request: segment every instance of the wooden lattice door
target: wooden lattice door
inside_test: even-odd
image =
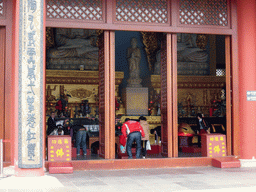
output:
[[[171,41],[170,40],[171,34],[166,34],[168,35],[164,35],[162,42],[161,49],[161,129],[162,127],[161,134],[162,155],[162,156],[169,157],[171,157],[172,149],[172,143],[171,124],[172,112],[170,99],[171,95],[171,91],[170,93],[171,88],[170,77],[171,69],[170,65],[171,65],[170,59],[171,55],[170,46]]]
[[[99,56],[99,128],[100,126],[99,135],[99,155],[104,158],[107,159],[109,158],[109,146],[108,148],[109,142],[109,116],[108,112],[109,106],[109,87],[108,89],[109,81],[109,48],[108,50],[109,42],[109,33],[108,31],[104,31],[104,32],[100,34],[98,38]]]

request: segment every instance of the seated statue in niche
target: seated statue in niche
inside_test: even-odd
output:
[[[131,41],[131,47],[128,48],[127,52],[127,56],[129,67],[129,74],[130,76],[128,80],[128,87],[141,87],[141,81],[142,81],[139,75],[140,73],[140,66],[141,54],[140,50],[137,46],[137,40],[136,38],[132,38]]]
[[[84,65],[85,70],[91,69],[96,70],[98,69],[98,48],[96,44],[97,36],[95,30],[75,29],[65,29],[57,28],[55,32],[55,47],[48,50],[47,55],[48,62],[47,63],[48,68],[53,69],[80,69],[80,65]]]
[[[197,34],[179,34],[177,35],[178,39],[178,44],[177,48],[178,56],[178,62],[206,62],[208,58],[208,54],[203,50],[198,47],[196,42]]]
[[[178,73],[178,75],[207,75],[209,70],[209,64],[207,63],[208,57],[208,55],[206,51],[198,47],[196,42],[197,36],[197,34],[178,34],[177,51]],[[161,71],[161,51],[159,50],[156,54],[156,61],[154,65],[154,74],[156,75],[160,75]]]

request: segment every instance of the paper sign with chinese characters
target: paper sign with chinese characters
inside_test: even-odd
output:
[[[58,161],[71,161],[71,137],[69,136],[48,136],[48,160],[49,162]]]
[[[226,156],[226,135],[220,134],[203,134],[201,137],[201,143],[202,149],[201,147],[202,156],[213,157],[222,157]]]

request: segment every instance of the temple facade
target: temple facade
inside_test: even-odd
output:
[[[182,123],[182,119],[192,126],[189,120],[201,111],[211,121],[212,117],[219,117],[215,124],[224,125],[225,145],[225,153],[222,157],[239,159],[242,166],[256,166],[256,138],[255,116],[256,112],[256,21],[255,17],[256,5],[255,0],[209,0],[205,1],[173,0],[146,1],[142,0],[31,0],[0,0],[0,137],[3,141],[4,166],[14,165],[16,176],[35,175],[44,175],[44,168],[48,168],[50,161],[47,152],[47,119],[51,111],[57,109],[55,105],[58,100],[68,101],[60,113],[65,111],[72,120],[90,116],[99,120],[98,153],[100,160],[72,161],[74,169],[115,169],[187,166],[211,166],[213,157],[208,155],[197,158],[190,156],[180,158],[179,153],[182,146],[177,125]],[[151,127],[161,126],[161,145],[159,153],[163,157],[134,160],[126,159],[117,159],[115,146],[118,142],[116,134],[117,119],[121,124],[126,116],[136,117],[140,114],[147,116]],[[224,53],[225,76],[217,77],[215,72],[218,67],[213,59]],[[215,36],[221,36],[223,45],[220,50]],[[87,101],[90,105],[91,112],[83,112]],[[122,47],[129,35],[126,49],[118,54]],[[153,101],[157,97],[161,99],[154,105]],[[142,76],[148,70],[148,76]],[[221,95],[221,91],[225,91],[225,96]],[[135,32],[130,37],[128,32]],[[225,109],[220,106],[225,102]],[[214,108],[212,104],[221,105]],[[150,138],[154,143],[153,134]],[[125,35],[120,31],[126,31]],[[121,71],[122,67],[127,69]]]

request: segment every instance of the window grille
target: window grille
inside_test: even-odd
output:
[[[47,4],[47,18],[64,19],[70,19],[89,20],[103,20],[103,8],[102,1],[100,0],[46,0]]]
[[[4,16],[4,4],[3,0],[0,0],[0,17]]]
[[[226,74],[226,73],[225,69],[216,69],[216,76],[225,76]]]
[[[179,16],[180,24],[201,25],[211,25],[224,26],[228,26],[228,17],[227,4],[227,0],[180,0],[179,6],[180,6],[179,12]]]
[[[163,23],[163,24],[168,22],[167,0],[125,0],[127,1],[121,0],[116,0],[116,21],[140,22],[153,23]]]

